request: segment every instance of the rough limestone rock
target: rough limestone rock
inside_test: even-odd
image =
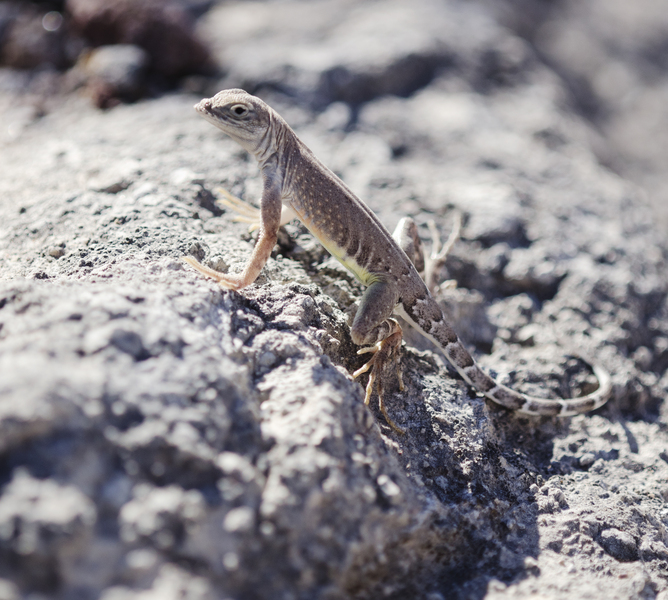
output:
[[[668,598],[668,411],[668,316],[665,236],[637,188],[596,161],[590,125],[573,110],[567,89],[527,43],[500,25],[488,7],[472,3],[327,0],[317,4],[293,1],[278,3],[245,2],[216,4],[199,20],[226,74],[208,86],[245,85],[278,109],[318,156],[366,200],[390,229],[406,213],[424,227],[431,218],[446,237],[458,212],[464,216],[463,231],[440,278],[457,280],[457,287],[438,290],[439,299],[482,365],[504,382],[534,395],[567,396],[589,392],[597,385],[586,361],[596,362],[612,373],[615,394],[597,413],[561,420],[518,416],[485,401],[455,375],[432,345],[407,328],[402,364],[405,392],[389,379],[388,412],[407,433],[395,434],[349,373],[364,363],[350,339],[347,322],[362,289],[298,224],[288,224],[258,281],[240,293],[224,291],[180,261],[187,253],[220,270],[241,270],[252,249],[253,235],[215,200],[221,186],[246,199],[258,198],[260,183],[255,162],[191,109],[200,96],[177,93],[101,112],[77,95],[52,95],[53,74],[0,74],[0,511],[0,597],[117,600],[464,598]]]

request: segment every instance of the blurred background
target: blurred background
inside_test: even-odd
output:
[[[157,0],[51,0],[42,2],[0,1],[0,92],[3,112],[10,115],[0,139],[19,135],[22,119],[29,119],[63,93],[83,92],[101,109],[178,89],[209,95],[224,87],[240,86],[254,93],[269,86],[319,110],[340,99],[353,107],[382,94],[409,95],[444,70],[462,68],[453,49],[462,47],[456,20],[493,21],[511,29],[565,82],[572,106],[591,123],[598,137],[593,144],[601,163],[641,185],[664,224],[668,221],[668,193],[665,183],[668,162],[668,10],[661,0],[484,0],[460,2],[417,1],[410,3],[356,0],[274,1]],[[509,52],[488,53],[481,67],[500,70],[493,61],[508,60]],[[521,58],[515,68],[522,69]]]

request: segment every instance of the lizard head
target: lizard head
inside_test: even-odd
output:
[[[202,116],[220,129],[251,153],[257,153],[259,145],[265,137],[265,133],[271,124],[270,109],[262,100],[240,89],[230,89],[221,91],[211,98],[201,100],[194,108]]]

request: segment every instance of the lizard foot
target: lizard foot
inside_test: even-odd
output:
[[[258,208],[240,199],[232,194],[224,188],[218,188],[218,191],[224,196],[218,202],[238,214],[234,218],[235,221],[249,223],[249,233],[259,228],[261,223],[261,214]]]
[[[462,216],[460,212],[456,210],[452,230],[446,242],[441,247],[441,240],[435,223],[432,219],[427,222],[432,240],[432,249],[430,254],[425,257],[424,280],[430,292],[434,293],[438,288],[443,289],[450,289],[456,287],[457,284],[455,280],[449,280],[442,283],[440,285],[436,283],[436,276],[438,272],[444,265],[454,245],[460,238],[461,234]]]
[[[456,281],[452,280],[437,285],[436,280],[439,272],[446,262],[448,256],[454,245],[461,236],[462,214],[457,210],[454,215],[453,228],[446,242],[443,245],[435,223],[432,219],[427,223],[431,237],[432,245],[431,251],[427,253],[420,239],[417,226],[413,219],[408,217],[402,218],[398,224],[393,234],[394,239],[409,258],[422,277],[425,283],[432,294],[438,289],[444,289],[456,287]]]
[[[397,370],[400,391],[404,390],[402,375],[399,359],[399,353],[402,337],[402,331],[400,329],[385,339],[379,342],[374,346],[360,349],[357,354],[373,353],[372,358],[359,369],[352,374],[354,379],[371,369],[371,373],[366,388],[364,404],[368,406],[375,385],[379,400],[379,407],[387,422],[394,431],[399,434],[406,433],[389,416],[385,407],[383,396],[383,384],[382,371],[387,362],[395,362]]]
[[[199,272],[204,275],[213,279],[218,282],[220,286],[226,289],[237,290],[241,289],[244,285],[241,275],[231,275],[225,274],[205,266],[200,263],[194,258],[190,256],[186,256],[181,258]]]

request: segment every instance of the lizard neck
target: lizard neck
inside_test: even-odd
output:
[[[269,116],[269,125],[253,142],[253,147],[249,150],[255,157],[263,174],[267,169],[275,171],[280,166],[281,160],[281,154],[284,154],[286,145],[290,144],[291,138],[297,137],[284,120],[274,111],[270,109]],[[284,149],[280,152],[279,153],[279,149]]]

